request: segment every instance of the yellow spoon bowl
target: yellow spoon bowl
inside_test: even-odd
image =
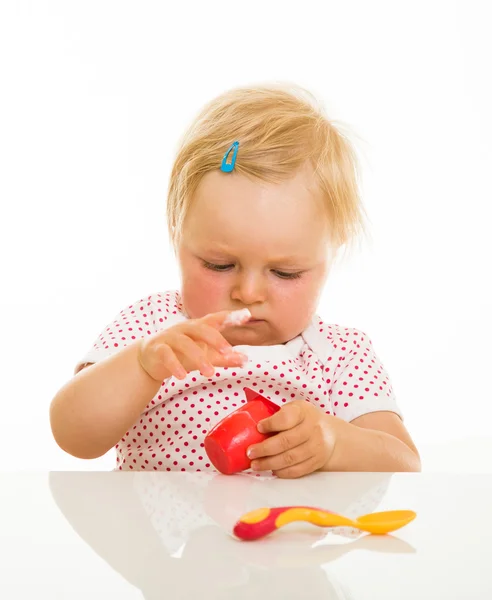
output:
[[[416,518],[416,514],[414,511],[406,510],[395,510],[393,511],[376,512],[361,516],[356,519],[353,526],[363,531],[366,531],[373,534],[386,534],[398,530],[409,523]]]
[[[416,518],[416,512],[408,510],[398,510],[372,513],[361,516],[354,520],[345,517],[329,511],[317,508],[297,506],[286,506],[288,507],[261,508],[248,513],[242,516],[235,526],[233,532],[236,537],[243,540],[254,540],[266,536],[279,528],[292,522],[303,521],[323,527],[331,527],[346,526],[355,528],[376,535],[386,534],[398,530]]]

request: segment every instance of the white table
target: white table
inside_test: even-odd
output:
[[[32,598],[137,599],[256,599],[403,599],[484,600],[492,598],[492,474],[317,474],[297,480],[262,479],[244,475],[229,477],[220,475],[173,473],[62,472],[58,473],[0,473],[0,598],[7,600]],[[308,524],[291,524],[258,542],[240,542],[229,534],[238,516],[254,508],[296,504],[321,506],[352,517],[377,510],[410,509],[417,511],[417,519],[391,536],[371,536],[349,529],[327,530]]]

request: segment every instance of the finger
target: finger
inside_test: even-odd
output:
[[[222,327],[237,326],[241,325],[249,320],[252,316],[250,311],[246,308],[238,310],[232,311],[231,312],[222,323]]]
[[[220,367],[236,367],[243,366],[248,361],[248,357],[244,354],[236,351],[229,354],[223,354],[218,352],[214,349],[209,347],[207,351],[208,360],[215,366]]]
[[[228,311],[222,311],[210,314],[202,317],[202,321],[213,327],[214,327],[220,331],[228,327],[241,325],[248,321],[251,317],[251,312],[247,309],[240,309],[242,310]]]
[[[157,338],[149,338],[140,340],[138,358],[140,363],[144,370],[156,381],[162,381],[172,375],[179,379],[184,379],[187,375],[186,370],[172,349],[168,344],[162,343]]]
[[[197,341],[198,340],[204,341],[207,345],[226,355],[234,352],[233,346],[227,341],[219,331],[207,323],[198,321],[193,321],[188,324],[185,324],[183,330],[187,336]]]
[[[319,460],[317,457],[313,456],[302,462],[298,463],[294,465],[285,467],[285,468],[273,471],[273,474],[279,478],[285,479],[289,479],[298,478],[303,476],[314,472],[319,470],[323,465],[319,464]]]
[[[304,420],[305,412],[304,401],[294,401],[284,405],[280,410],[270,417],[259,422],[258,425],[258,431],[261,433],[270,433],[284,431],[293,428]]]
[[[313,450],[309,440],[302,443],[283,452],[273,455],[269,455],[263,458],[256,459],[250,464],[254,471],[265,471],[269,470],[274,471],[290,467],[305,461],[313,456]]]
[[[173,349],[186,357],[191,367],[194,367],[198,370],[205,376],[210,376],[214,374],[215,370],[213,366],[208,359],[204,350],[193,340],[186,335],[180,334],[173,338]]]
[[[187,372],[186,370],[178,359],[171,347],[166,344],[163,344],[156,349],[157,356],[159,363],[163,365],[172,375],[181,380],[187,378]]]
[[[309,428],[304,427],[302,423],[293,428],[276,434],[259,443],[248,448],[247,455],[251,460],[271,456],[277,455],[290,450],[309,440],[310,436]]]

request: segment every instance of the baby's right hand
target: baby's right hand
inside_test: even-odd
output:
[[[233,348],[219,332],[232,324],[240,325],[248,321],[251,315],[247,309],[239,311],[223,311],[209,314],[199,319],[191,319],[170,327],[163,331],[141,340],[138,355],[139,361],[144,370],[156,381],[163,381],[173,375],[178,379],[184,379],[189,371],[198,370],[205,376],[212,376],[215,371],[214,366],[223,367],[241,366],[247,359],[246,355],[233,351]],[[227,318],[231,315],[232,322]]]

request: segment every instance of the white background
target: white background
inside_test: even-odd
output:
[[[425,470],[492,470],[491,311],[492,117],[490,8],[488,1],[358,1],[138,2],[112,1],[3,1],[0,6],[0,217],[1,289],[0,470],[112,469],[114,453],[90,462],[64,455],[51,438],[48,414],[51,399],[72,373],[75,363],[89,349],[102,328],[125,306],[151,293],[179,287],[179,276],[167,241],[165,207],[169,173],[179,136],[204,103],[232,86],[273,81],[293,81],[308,88],[324,102],[330,117],[348,125],[363,168],[362,196],[370,218],[371,240],[332,273],[317,312],[326,320],[366,331],[388,370],[409,429],[421,451]]]

